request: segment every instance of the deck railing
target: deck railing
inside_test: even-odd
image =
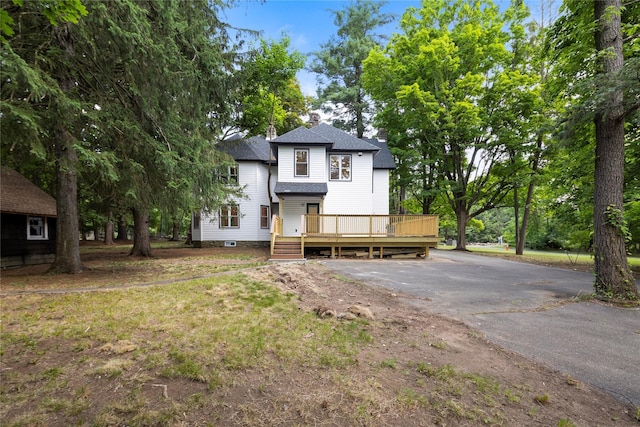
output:
[[[438,236],[438,215],[343,215],[321,214],[307,214],[302,217],[303,233],[309,236],[367,236],[371,237],[376,236],[402,237],[417,236]]]
[[[282,235],[282,220],[276,214],[272,215],[270,234],[270,253],[273,254],[274,252],[275,241],[277,237]]]

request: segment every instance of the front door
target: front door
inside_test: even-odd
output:
[[[307,228],[306,233],[320,233],[319,221],[319,217],[311,218],[307,217]],[[308,214],[312,214],[318,215],[320,208],[319,203],[307,203],[306,210]]]

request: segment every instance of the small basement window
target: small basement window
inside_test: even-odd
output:
[[[47,222],[45,217],[37,216],[27,216],[27,240],[48,240],[48,233]]]

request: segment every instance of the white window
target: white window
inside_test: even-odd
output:
[[[266,205],[261,205],[260,208],[260,227],[264,229],[266,228],[270,228],[270,207]]]
[[[198,229],[200,228],[201,216],[199,212],[195,212],[193,218],[193,227],[194,229]]]
[[[239,210],[237,205],[225,205],[220,208],[220,212],[219,217],[220,217],[219,226],[221,228],[239,228]]]
[[[237,163],[236,165],[230,166],[228,172],[228,179],[230,183],[238,184],[239,182],[239,169]]]
[[[216,172],[219,179],[223,182],[229,184],[238,184],[239,180],[239,169],[237,164],[222,168]]]
[[[46,218],[38,216],[28,216],[27,219],[27,240],[48,240],[48,234],[47,223]]]
[[[351,155],[330,155],[330,180],[340,180],[347,181],[351,180]]]
[[[304,149],[296,149],[294,155],[295,153],[295,176],[309,176],[309,166],[308,161],[309,155],[309,151]]]

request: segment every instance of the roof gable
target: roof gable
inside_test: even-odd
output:
[[[276,138],[272,142],[279,144],[289,144],[310,145],[314,145],[318,144],[323,145],[332,145],[333,141],[323,136],[311,129],[301,126]]]
[[[324,145],[328,146],[330,151],[377,151],[379,148],[330,125],[322,123],[309,129],[303,126],[297,128],[273,140],[273,143],[285,145]]]
[[[376,147],[363,140],[353,136],[339,129],[327,124],[322,123],[310,129],[310,130],[333,142],[331,149],[333,151],[377,151],[379,147]]]
[[[56,200],[51,196],[16,171],[8,167],[2,166],[0,171],[0,210],[5,213],[9,213],[27,215],[40,215],[52,217],[57,217]]]

